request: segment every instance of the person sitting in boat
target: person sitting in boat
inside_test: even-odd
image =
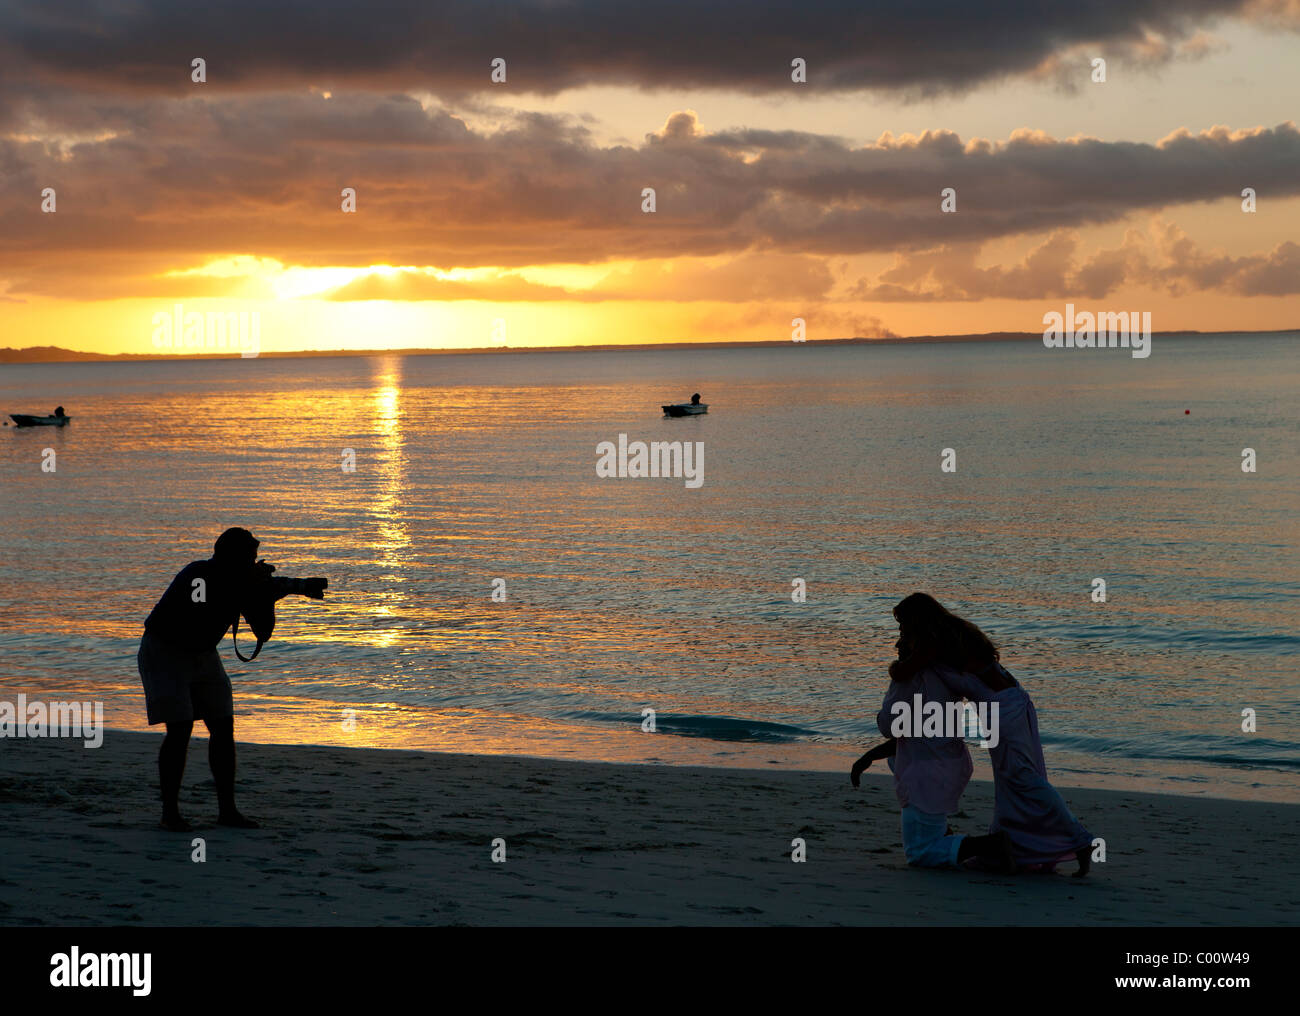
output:
[[[62,418],[66,416],[64,409],[60,404],[54,411],[53,416],[57,418]]]
[[[691,405],[700,405],[701,397],[700,393],[694,393],[691,398]]]

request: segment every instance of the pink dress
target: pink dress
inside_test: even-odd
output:
[[[958,811],[960,798],[973,772],[973,766],[969,750],[961,737],[926,737],[902,736],[897,738],[896,754],[889,761],[900,806],[913,807],[928,814],[947,815]],[[963,692],[951,692],[940,679],[939,672],[932,667],[904,682],[892,681],[877,717],[878,728],[884,737],[892,737],[895,702],[911,704],[917,694],[924,702],[953,702],[960,698]]]
[[[1012,685],[996,693],[975,676],[946,667],[937,668],[940,678],[951,691],[973,701],[997,704],[997,743],[988,749],[994,773],[995,809],[989,832],[1004,830],[1010,835],[1018,864],[1050,871],[1059,862],[1074,859],[1076,849],[1092,846],[1093,836],[1071,813],[1063,798],[1048,781],[1035,708],[1028,694],[1000,664],[994,664]]]

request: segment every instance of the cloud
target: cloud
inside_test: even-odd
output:
[[[93,94],[191,94],[190,61],[205,58],[211,91],[266,91],[308,86],[382,91],[420,88],[445,96],[512,90],[547,94],[592,84],[681,89],[711,88],[750,94],[777,93],[795,88],[825,91],[887,89],[922,95],[963,91],[1010,76],[1041,74],[1082,45],[1147,63],[1175,58],[1209,24],[1232,17],[1285,27],[1296,26],[1295,0],[1096,0],[1080,3],[982,5],[956,0],[911,0],[907,3],[814,0],[796,5],[750,4],[743,9],[719,0],[662,0],[650,7],[597,0],[519,0],[492,6],[477,0],[399,0],[363,7],[334,0],[313,3],[228,0],[220,4],[191,4],[177,17],[174,0],[91,0],[73,5],[41,0],[10,0],[0,41],[0,88],[69,86]],[[799,56],[808,62],[808,84],[791,84],[791,60]],[[506,59],[506,84],[491,84],[490,60]]]
[[[1172,296],[1215,289],[1245,296],[1279,296],[1300,294],[1300,245],[1290,241],[1282,242],[1267,253],[1238,256],[1203,251],[1176,225],[1165,223],[1155,231],[1154,244],[1158,259],[1151,263],[1141,262],[1140,280],[1164,287]]]
[[[1245,5],[1243,12],[1248,19],[1266,25],[1294,30],[1300,29],[1300,0],[1250,0]]]
[[[821,298],[831,289],[834,280],[826,261],[815,257],[775,254],[743,254],[719,265],[702,264],[694,259],[679,259],[669,263],[643,264],[609,274],[595,289],[611,298],[683,301],[716,300],[740,302],[775,300],[804,300]]]
[[[10,293],[130,295],[142,283],[151,295],[174,295],[185,282],[140,282],[223,256],[249,255],[301,266],[403,265],[449,269],[754,255],[794,257],[775,272],[749,261],[750,278],[729,269],[701,269],[698,277],[725,294],[825,287],[826,277],[797,258],[953,247],[1108,222],[1189,202],[1233,201],[1245,185],[1275,200],[1300,194],[1300,133],[1290,121],[1272,128],[1177,130],[1155,144],[1064,138],[1022,128],[1003,140],[969,139],[945,130],[882,137],[860,148],[834,137],[794,131],[708,130],[691,111],[677,111],[638,145],[598,145],[583,122],[567,116],[519,112],[493,130],[474,129],[450,111],[404,95],[292,94],[108,102],[97,114],[98,133],[90,134],[84,108],[51,108],[38,120],[25,114],[0,144],[0,276],[11,280]],[[683,275],[652,274],[623,280],[633,293],[660,286],[699,300],[702,287]],[[58,192],[58,212],[41,214],[39,195],[46,186]],[[940,213],[940,191],[957,189],[957,214]],[[344,187],[357,190],[356,214],[339,209]],[[641,211],[644,187],[656,189],[656,212]],[[409,279],[401,285],[458,291],[430,280]],[[497,290],[521,293],[521,282],[501,279]],[[354,293],[387,284],[371,280]]]
[[[881,274],[877,283],[872,285],[862,280],[849,291],[848,299],[896,302],[958,301],[988,299],[1027,299],[1065,294],[1068,290],[1067,276],[1071,275],[1078,237],[1067,231],[1056,231],[1030,252],[1020,263],[1010,266],[977,267],[975,263],[980,251],[978,243],[947,246],[897,258],[895,265]]]
[[[1131,228],[1120,247],[1098,250],[1082,260],[1078,259],[1079,235],[1067,229],[1053,232],[1016,264],[978,267],[979,244],[951,245],[897,256],[895,264],[874,279],[861,279],[845,290],[842,299],[881,302],[914,303],[957,301],[1102,298],[1132,288],[1159,289],[1176,296],[1215,290],[1238,296],[1278,296],[1300,294],[1300,245],[1286,240],[1266,253],[1238,256],[1205,252],[1174,224],[1156,221],[1147,233]]]
[[[489,278],[470,280],[439,278],[426,270],[402,269],[396,271],[366,275],[328,292],[325,298],[336,301],[400,300],[415,301],[446,301],[477,300],[499,302],[567,300],[590,300],[591,295],[581,292],[572,292],[562,287],[544,285],[530,282],[514,273],[499,273]]]
[[[369,273],[325,292],[324,298],[335,301],[363,301],[367,300],[531,302],[552,301],[597,302],[619,300],[754,302],[760,301],[817,299],[828,293],[834,281],[830,269],[822,259],[812,257],[744,254],[716,266],[691,257],[667,262],[645,262],[615,270],[590,287],[577,288],[535,283],[514,272],[492,272],[476,278],[444,278],[429,270],[412,268],[386,269]]]
[[[1199,61],[1226,50],[1229,44],[1203,29],[1190,34],[1181,31],[1171,35],[1143,28],[1130,37],[1112,40],[1103,45],[1093,40],[1079,41],[1047,56],[1027,75],[1032,78],[1052,81],[1065,92],[1077,92],[1092,85],[1093,59],[1100,58],[1105,60],[1108,75],[1121,67],[1126,74],[1153,74],[1170,63]]]

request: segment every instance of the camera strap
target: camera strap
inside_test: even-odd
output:
[[[237,657],[244,662],[252,662],[258,655],[264,643],[262,639],[257,640],[254,651],[250,657],[244,657],[240,652],[238,648],[237,635],[239,624],[239,616],[237,613],[232,629],[232,641]]]

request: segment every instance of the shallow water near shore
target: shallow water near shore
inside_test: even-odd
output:
[[[923,588],[988,631],[1037,704],[1050,773],[1061,785],[1118,786],[1212,796],[1300,800],[1300,609],[1299,347],[1294,336],[1156,338],[1151,358],[1018,342],[125,363],[4,365],[0,378],[3,412],[44,412],[61,403],[73,418],[68,428],[0,432],[7,515],[0,533],[0,641],[7,663],[0,698],[102,699],[110,728],[146,729],[135,659],[142,620],[174,574],[231,524],[250,527],[282,574],[329,576],[327,601],[284,600],[275,638],[252,665],[221,650],[235,686],[239,736],[252,741],[396,747],[595,760],[845,770],[874,732],[896,632],[889,609],[906,593]],[[705,481],[597,477],[598,444],[632,440],[703,442]],[[665,420],[658,407],[700,391],[709,414]],[[955,449],[957,472],[940,471],[942,449]],[[1245,447],[1256,449],[1258,472],[1241,472]],[[1095,577],[1107,580],[1107,602],[1092,602]],[[792,602],[793,579],[806,581],[807,602]],[[44,448],[55,449],[57,470],[41,472]],[[644,709],[655,710],[655,734],[643,733]],[[1242,732],[1243,710],[1254,709],[1255,733]],[[355,452],[356,472],[341,469],[346,448]],[[504,580],[505,602],[493,602],[494,579]]]

